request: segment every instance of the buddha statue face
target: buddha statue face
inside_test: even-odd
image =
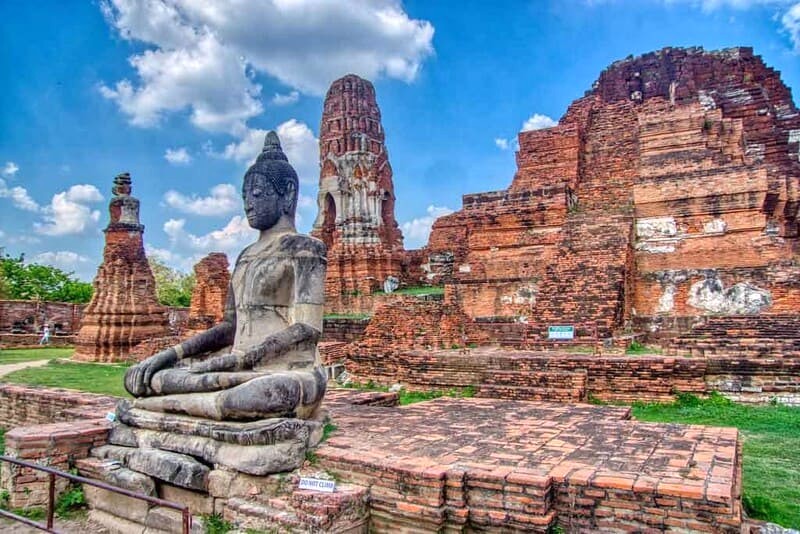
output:
[[[252,228],[259,230],[267,230],[276,224],[285,211],[283,207],[283,196],[279,193],[274,185],[265,175],[255,171],[249,171],[245,177],[243,191],[244,210],[249,224]]]
[[[298,181],[296,173],[289,163],[281,148],[277,135],[273,132],[269,132],[266,137],[264,148],[254,164],[250,167],[245,175],[242,193],[246,216],[251,227],[260,230],[266,230],[272,227],[285,215],[294,224],[294,219],[298,193]]]

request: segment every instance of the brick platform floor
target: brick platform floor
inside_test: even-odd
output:
[[[333,390],[326,396],[326,404],[338,429],[316,452],[321,466],[339,475],[345,481],[370,486],[372,524],[376,531],[397,532],[461,531],[467,527],[544,531],[557,521],[570,531],[653,532],[671,528],[703,532],[737,532],[741,523],[740,489],[741,471],[737,429],[668,424],[654,424],[631,421],[629,408],[471,398],[461,399],[444,398],[402,407],[357,406],[347,400],[358,393]]]

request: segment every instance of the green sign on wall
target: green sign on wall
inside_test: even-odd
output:
[[[560,325],[562,326],[548,326],[548,339],[567,340],[574,339],[574,326]]]

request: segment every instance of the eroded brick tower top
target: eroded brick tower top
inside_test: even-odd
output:
[[[320,188],[318,198],[319,211],[312,233],[324,241],[330,250],[341,245],[378,245],[385,250],[402,250],[402,236],[394,215],[395,199],[391,167],[389,163],[381,117],[372,83],[353,74],[350,74],[333,82],[326,96],[320,129]]]
[[[169,323],[165,308],[160,305],[157,299],[155,281],[146,257],[143,242],[144,227],[139,220],[140,201],[131,195],[131,179],[129,174],[124,173],[115,177],[112,191],[114,196],[109,203],[109,223],[105,231],[105,244],[102,263],[98,269],[92,299],[85,309],[76,341],[75,359],[106,362],[127,360],[133,347],[142,341],[167,336]]]

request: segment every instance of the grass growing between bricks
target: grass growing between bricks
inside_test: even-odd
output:
[[[0,350],[0,365],[19,363],[28,361],[54,359],[57,358],[68,358],[74,353],[74,348],[50,347],[42,347],[44,348],[22,349],[8,349]]]
[[[0,381],[23,384],[72,389],[88,392],[123,397],[131,396],[125,391],[123,384],[124,374],[129,365],[125,364],[102,364],[67,362],[54,360],[40,367],[19,370],[4,376]]]
[[[743,439],[743,503],[749,516],[794,528],[800,527],[800,408],[774,405],[764,406],[753,406],[734,403],[718,394],[713,394],[705,400],[688,394],[680,394],[674,403],[638,403],[633,405],[633,414],[636,419],[643,421],[707,425],[738,428]]]
[[[372,315],[364,313],[328,313],[323,316],[324,319],[350,319],[359,320],[370,319]]]
[[[398,402],[401,406],[434,399],[442,397],[469,398],[475,396],[476,390],[474,386],[468,386],[460,389],[452,388],[448,390],[414,391],[408,391],[402,388],[398,392]],[[356,382],[352,382],[343,387],[350,389],[356,389],[362,391],[373,391],[388,392],[390,387],[377,385],[371,381],[365,384],[361,384]]]
[[[642,344],[634,340],[628,346],[625,351],[625,355],[644,355],[661,354],[662,350],[660,347],[653,347]]]
[[[400,288],[392,292],[391,295],[444,295],[444,286],[414,286],[412,287]],[[383,290],[378,290],[373,293],[376,295],[382,295],[386,294]]]

